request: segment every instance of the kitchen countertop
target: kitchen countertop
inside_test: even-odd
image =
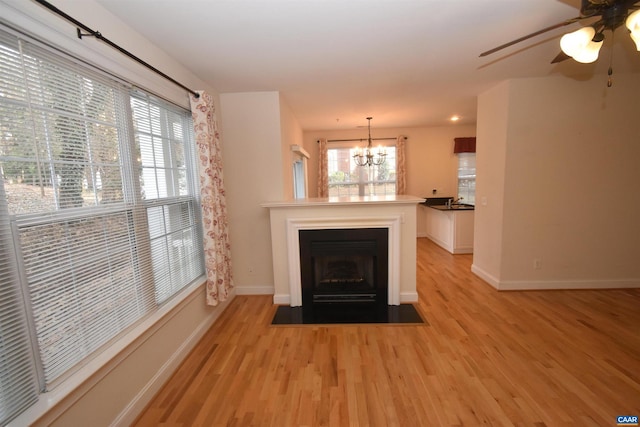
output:
[[[453,204],[450,208],[446,205],[429,205],[428,207],[438,210],[443,211],[463,211],[474,210],[475,206],[471,205],[461,204]]]

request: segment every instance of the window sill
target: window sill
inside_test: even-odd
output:
[[[186,305],[195,298],[202,295],[202,291],[206,278],[202,276],[196,280],[140,322],[129,331],[66,378],[50,391],[40,394],[39,399],[6,426],[10,427],[15,426],[31,425],[38,422],[48,424],[47,420],[52,421],[68,409],[101,380],[116,366],[125,359],[139,347],[178,312],[179,308]]]

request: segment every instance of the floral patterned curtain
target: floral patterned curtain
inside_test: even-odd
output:
[[[406,175],[405,152],[405,145],[406,137],[402,136],[398,136],[396,144],[396,163],[397,161],[396,170],[396,195],[402,195],[406,194]]]
[[[319,149],[318,152],[318,168],[317,191],[317,197],[322,198],[328,197],[329,190],[328,185],[328,160],[327,139],[319,139],[318,142]]]
[[[206,287],[206,304],[215,306],[221,301],[226,300],[230,290],[233,286],[231,256],[225,196],[220,142],[216,119],[214,102],[212,97],[205,92],[199,91],[200,97],[190,96],[196,143],[200,181],[201,205],[204,234],[203,240],[207,280]]]

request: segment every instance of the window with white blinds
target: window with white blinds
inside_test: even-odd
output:
[[[462,200],[466,204],[470,204],[475,205],[475,195],[476,173],[476,153],[458,153],[458,192],[457,197]]]
[[[0,325],[0,422],[13,416],[20,405],[11,405],[8,399],[15,394],[4,385],[18,382],[5,379],[4,372],[31,379],[31,390],[51,388],[136,322],[155,310],[160,304],[204,274],[192,124],[190,112],[111,79],[105,75],[8,32],[0,31],[0,186],[0,244],[4,248],[0,257],[1,300]],[[5,329],[17,328],[6,337],[24,336],[31,362],[12,360],[25,352],[5,351]],[[11,284],[13,291],[5,291],[4,282]]]
[[[4,425],[20,411],[35,401],[38,395],[37,381],[33,355],[29,338],[26,315],[15,260],[12,256],[15,252],[8,214],[6,198],[3,187],[0,185],[0,254],[0,320],[0,425]]]

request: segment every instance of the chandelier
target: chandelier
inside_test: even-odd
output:
[[[382,165],[385,161],[387,155],[383,148],[379,148],[376,154],[373,153],[370,123],[372,117],[367,117],[368,123],[368,144],[366,149],[357,148],[356,153],[352,156],[356,165],[359,166],[377,166]]]

